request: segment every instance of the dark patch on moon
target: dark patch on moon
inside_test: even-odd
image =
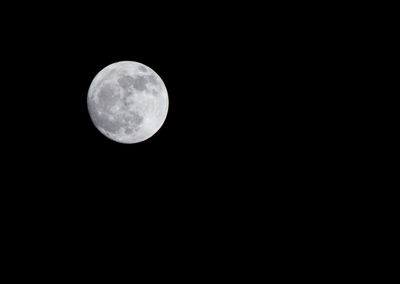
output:
[[[138,113],[132,111],[128,113],[131,115],[126,115],[124,118],[125,123],[128,124],[132,124],[136,126],[139,126],[143,121],[143,117],[138,114]]]
[[[127,89],[128,88],[134,84],[134,79],[130,76],[124,75],[122,76],[117,80],[119,84],[123,89]]]
[[[143,117],[136,113],[137,112],[132,112],[133,120],[132,120],[136,125],[140,125],[143,121]]]
[[[128,96],[131,96],[125,92],[124,91],[124,95],[122,99],[123,104],[123,108],[127,109],[131,103],[132,105],[133,103],[134,102],[129,103],[128,100]]]
[[[140,75],[135,78],[134,77],[134,82],[133,84],[135,89],[139,91],[143,91],[147,89],[146,85],[147,81],[146,76],[140,76]]]
[[[115,90],[111,84],[104,84],[101,88],[98,95],[100,109],[107,112],[111,109],[111,107],[115,105],[119,99],[119,95],[115,93]]]
[[[130,128],[126,128],[124,132],[125,132],[125,134],[129,135],[133,133],[133,130]]]

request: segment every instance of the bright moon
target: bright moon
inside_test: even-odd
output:
[[[140,63],[131,61],[120,61],[107,66],[98,73],[93,80],[90,86],[87,99],[88,108],[90,116],[96,128],[107,137],[115,141],[128,144],[141,142],[151,137],[160,129],[166,118],[168,110],[169,102],[167,91],[163,82],[159,76],[150,68]]]

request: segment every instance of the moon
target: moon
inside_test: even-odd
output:
[[[114,141],[127,144],[138,143],[146,140],[153,136],[162,126],[166,118],[169,105],[169,100],[167,90],[164,83],[157,73],[147,66],[138,62],[130,61],[122,61],[108,65],[97,74],[90,85],[87,98],[87,103],[90,117],[96,128],[105,136]]]

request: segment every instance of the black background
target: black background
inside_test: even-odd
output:
[[[142,204],[159,200],[161,206],[172,204],[189,207],[206,203],[224,204],[226,199],[257,201],[256,195],[275,194],[275,190],[267,191],[268,187],[292,182],[302,178],[302,172],[309,166],[316,167],[323,157],[311,155],[320,149],[324,151],[324,142],[332,138],[321,132],[330,124],[314,118],[329,112],[330,96],[334,91],[322,66],[335,59],[335,53],[327,51],[335,42],[323,36],[331,31],[329,25],[316,25],[326,14],[322,13],[311,18],[306,14],[299,14],[296,6],[266,7],[236,4],[222,5],[155,5],[137,3],[133,6],[105,5],[98,4],[91,6],[61,5],[28,7],[17,17],[5,20],[5,75],[11,96],[6,97],[4,114],[10,134],[3,138],[8,147],[7,160],[12,173],[25,178],[16,178],[16,182],[22,181],[36,190],[23,190],[31,194],[56,194],[61,202],[82,202],[87,205],[93,197],[107,202],[114,199],[116,208],[119,202],[138,202]],[[88,89],[93,78],[105,66],[121,60],[138,61],[150,67],[160,75],[168,89],[170,104],[168,115],[163,127],[150,140],[134,145],[127,145],[116,143],[106,138],[93,126],[87,111],[86,98]],[[324,97],[319,96],[320,91],[327,93]],[[315,158],[311,165],[308,157]]]
[[[233,185],[226,180],[233,177],[244,167],[257,167],[252,159],[262,159],[263,151],[256,151],[265,133],[275,127],[266,117],[277,120],[271,113],[276,108],[262,101],[276,101],[276,95],[265,95],[276,88],[268,85],[267,77],[281,71],[267,64],[275,61],[277,48],[266,42],[272,36],[270,32],[263,33],[258,19],[240,20],[239,10],[204,7],[181,8],[169,6],[150,12],[138,12],[137,10],[149,11],[150,5],[138,6],[132,14],[130,8],[109,7],[93,8],[55,5],[42,11],[24,15],[25,20],[7,31],[7,61],[12,69],[7,80],[15,95],[9,98],[20,109],[18,117],[10,128],[15,138],[11,139],[12,151],[19,159],[14,165],[34,180],[32,184],[43,184],[43,190],[48,187],[72,187],[84,196],[91,196],[92,191],[113,196],[113,192],[130,195],[155,190],[155,195],[167,195],[171,192],[192,192],[202,187],[202,191],[221,192]],[[160,131],[146,142],[134,145],[119,144],[107,139],[93,127],[87,112],[86,97],[91,81],[100,70],[112,62],[130,60],[144,63],[156,71],[164,81],[168,89],[170,104],[167,120]],[[15,111],[8,109],[7,114]]]
[[[363,13],[361,4],[353,10],[345,5],[305,3],[258,4],[239,2],[166,3],[155,2],[35,3],[3,4],[0,14],[1,48],[1,102],[0,203],[3,270],[13,273],[13,279],[21,277],[53,279],[51,272],[59,278],[95,278],[115,280],[124,276],[131,280],[145,274],[146,279],[202,279],[242,279],[246,282],[258,276],[269,277],[269,271],[279,273],[279,277],[319,277],[318,272],[330,277],[353,269],[356,257],[370,258],[363,241],[370,230],[360,236],[355,234],[363,224],[380,218],[364,215],[369,209],[359,209],[359,205],[377,210],[372,203],[361,200],[368,194],[359,183],[370,178],[358,174],[360,164],[369,160],[369,149],[362,148],[365,142],[355,139],[364,120],[355,110],[375,111],[362,105],[368,92],[359,93],[359,85],[371,86],[358,78],[358,71],[368,66],[368,54],[362,53],[364,45],[354,44],[364,29],[368,36],[374,25],[365,30],[365,21],[359,21],[354,15],[369,17],[374,13]],[[86,97],[92,79],[105,66],[121,60],[139,61],[155,70],[165,82],[169,96],[169,111],[164,125],[153,137],[141,143],[130,145],[116,143],[103,136],[93,125],[87,112]]]
[[[332,29],[329,23],[321,24],[329,12],[323,9],[317,14],[310,12],[310,8],[291,4],[280,7],[237,4],[185,4],[135,3],[129,6],[116,3],[96,4],[90,6],[53,4],[24,6],[23,13],[5,9],[12,17],[3,19],[3,79],[7,88],[3,103],[3,158],[5,183],[4,204],[9,217],[21,216],[22,228],[42,228],[73,235],[78,232],[90,247],[91,238],[105,228],[127,237],[134,235],[153,240],[162,235],[183,243],[196,237],[216,240],[228,250],[229,236],[247,234],[255,238],[261,237],[265,225],[285,228],[288,219],[295,226],[298,213],[316,215],[305,204],[324,207],[330,200],[314,189],[335,184],[335,176],[326,165],[344,141],[337,138],[330,113],[338,98],[334,81],[346,79],[342,74],[331,75],[324,68],[338,63],[342,46],[333,40]],[[87,112],[86,97],[92,79],[105,66],[121,60],[139,61],[155,70],[165,82],[169,96],[169,111],[164,126],[151,138],[141,143],[129,145],[116,143],[103,136],[93,125]],[[204,243],[198,249],[208,249]]]

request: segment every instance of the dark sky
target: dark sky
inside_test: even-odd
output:
[[[309,18],[296,13],[296,7],[260,7],[229,4],[217,6],[196,4],[174,5],[148,3],[129,7],[114,5],[84,7],[77,5],[63,5],[26,7],[23,13],[16,14],[12,7],[8,12],[15,16],[8,19],[3,18],[4,50],[3,78],[8,86],[2,113],[6,129],[3,136],[6,170],[14,188],[19,188],[25,201],[34,200],[60,208],[74,205],[77,211],[91,208],[113,210],[130,210],[130,203],[154,213],[178,211],[185,217],[188,211],[206,215],[222,208],[245,208],[258,211],[263,195],[283,194],[278,189],[303,179],[313,172],[321,157],[312,156],[316,163],[310,165],[310,149],[315,150],[329,138],[318,132],[325,127],[312,113],[325,113],[325,101],[313,108],[324,79],[320,66],[324,53],[316,57],[326,43],[318,36],[323,34]],[[150,67],[158,73],[167,87],[169,96],[169,111],[166,121],[158,133],[143,143],[131,145],[119,144],[106,138],[95,129],[90,120],[86,104],[87,91],[94,76],[107,65],[120,60],[138,61]],[[309,167],[313,168],[305,175],[301,174]]]
[[[5,1],[0,8],[1,84],[0,217],[2,278],[35,280],[74,279],[115,283],[163,283],[167,281],[189,283],[215,281],[220,282],[257,283],[275,273],[279,278],[316,279],[320,273],[327,277],[354,270],[355,254],[370,260],[370,244],[363,245],[374,220],[382,221],[373,200],[382,186],[362,185],[372,177],[363,169],[371,164],[371,150],[364,145],[376,138],[370,131],[367,139],[354,139],[362,128],[370,126],[357,111],[375,112],[374,108],[361,105],[369,91],[360,92],[360,85],[369,86],[368,77],[358,78],[359,70],[369,65],[371,54],[362,54],[366,46],[373,46],[369,28],[354,15],[374,18],[374,12],[362,12],[363,2],[351,11],[349,4],[278,1],[276,5],[250,1],[121,1],[37,2]],[[131,145],[117,143],[103,136],[91,123],[86,104],[87,93],[94,76],[107,65],[122,60],[138,61],[152,68],[163,80],[169,93],[169,111],[165,123],[157,134],[144,142]],[[354,45],[363,29],[370,43]],[[371,96],[374,103],[381,90]]]

